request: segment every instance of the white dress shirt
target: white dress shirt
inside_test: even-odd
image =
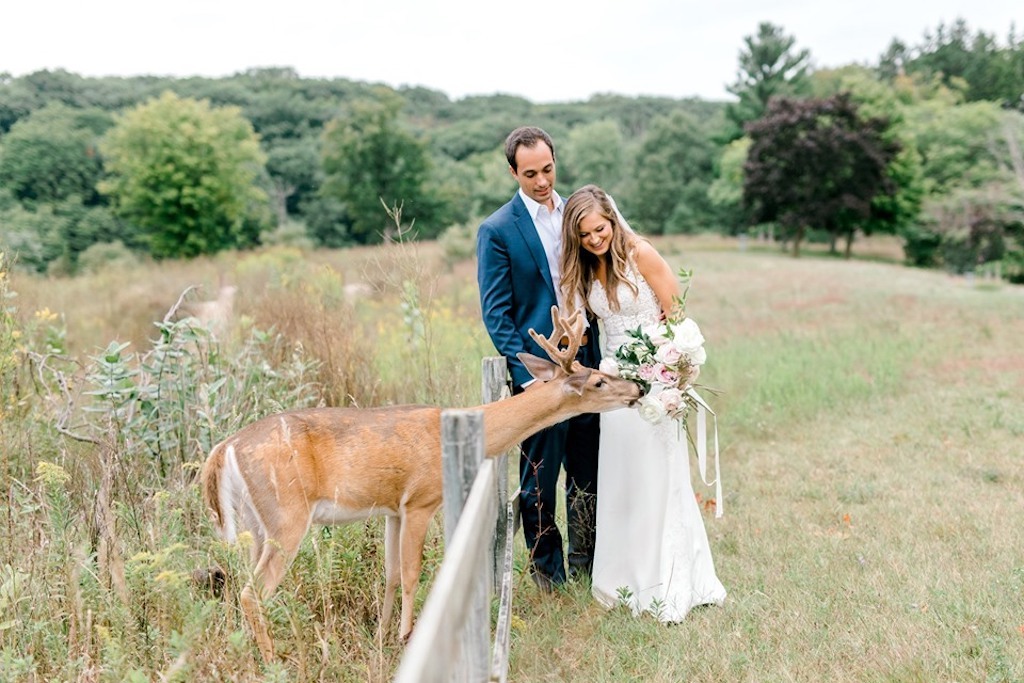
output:
[[[532,219],[545,252],[557,300],[560,310],[564,310],[560,288],[560,264],[562,245],[561,232],[564,201],[557,193],[553,192],[554,204],[554,211],[549,210],[546,206],[540,204],[528,196],[520,188],[519,193]]]

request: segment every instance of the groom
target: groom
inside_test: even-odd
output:
[[[513,393],[529,392],[534,380],[515,354],[525,351],[545,358],[545,353],[528,335],[530,327],[547,337],[552,333],[551,307],[560,303],[559,290],[563,199],[555,192],[555,148],[549,134],[536,127],[520,127],[509,134],[504,145],[510,172],[520,185],[516,195],[481,224],[477,238],[478,280],[483,320],[495,348],[507,359]],[[535,583],[545,593],[566,581],[562,537],[555,523],[557,484],[561,467],[565,467],[569,578],[590,577],[595,535],[599,423],[598,414],[584,414],[546,429],[524,441],[520,465],[520,507],[525,542],[531,558],[530,573]],[[586,333],[577,358],[584,366],[597,367],[600,360],[595,326]]]

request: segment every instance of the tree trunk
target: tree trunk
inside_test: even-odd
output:
[[[854,238],[854,234],[851,230],[851,232],[847,233],[846,238],[845,251],[844,255],[845,259],[850,260],[852,253],[852,245]]]

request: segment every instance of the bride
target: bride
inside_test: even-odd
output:
[[[593,572],[592,594],[605,607],[627,604],[635,614],[647,612],[668,623],[682,621],[693,606],[724,603],[726,592],[716,574],[702,517],[691,483],[686,436],[671,419],[654,425],[642,419],[636,410],[622,410],[601,414],[598,488],[597,533]],[[563,301],[584,302],[603,324],[602,355],[614,359],[617,348],[628,340],[626,331],[657,322],[670,314],[680,290],[678,278],[653,246],[633,232],[618,213],[612,200],[595,184],[582,187],[568,199],[563,212],[561,278]]]

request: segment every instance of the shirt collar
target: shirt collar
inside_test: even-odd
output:
[[[536,220],[539,210],[542,205],[537,202],[530,197],[520,188],[518,192],[520,197],[523,201],[532,219]],[[553,192],[554,202],[554,209],[551,213],[555,214],[560,213],[564,202],[557,192]]]

